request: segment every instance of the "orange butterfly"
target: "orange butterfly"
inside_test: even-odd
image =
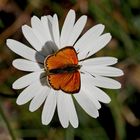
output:
[[[77,70],[79,70],[81,66],[79,64],[78,66],[78,61],[77,54],[74,48],[72,47],[66,47],[61,49],[54,54],[50,55],[45,59],[44,64],[45,68],[47,72],[47,75],[49,83],[53,89],[57,90],[61,90],[67,93],[78,93],[80,89],[81,83],[80,76],[80,72]]]

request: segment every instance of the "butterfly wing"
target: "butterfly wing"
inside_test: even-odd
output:
[[[68,74],[67,76],[71,77],[70,76],[71,74],[71,76],[72,77],[68,80],[70,81],[67,81],[63,82],[61,86],[61,90],[67,93],[78,93],[80,89],[81,86],[80,75],[79,71],[75,71],[77,72],[72,73],[71,72],[69,76]]]
[[[78,93],[80,89],[81,83],[80,79],[80,75],[79,71],[75,71],[74,73],[68,73],[56,74],[50,75],[48,76],[48,80],[51,86],[56,90],[62,89],[61,90],[67,93]]]
[[[66,47],[62,49],[61,49],[57,52],[54,54],[47,57],[44,62],[44,65],[47,70],[56,69],[63,67],[66,65],[75,64],[76,64],[77,66],[78,62],[77,54],[74,48],[72,47]]]

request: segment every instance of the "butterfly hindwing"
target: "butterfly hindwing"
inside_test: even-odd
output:
[[[55,90],[59,90],[60,89],[65,92],[68,93],[75,93],[79,92],[81,83],[80,82],[80,75],[79,71],[75,71],[77,72],[71,73],[56,74],[50,75],[48,76],[48,80],[50,84]]]
[[[72,75],[70,80],[66,82],[63,82],[67,84],[63,85],[65,84],[62,84],[61,89],[62,90],[65,92],[70,93],[78,93],[80,89],[81,84],[80,81],[81,83],[80,79],[80,75],[79,71],[77,71],[71,74]]]

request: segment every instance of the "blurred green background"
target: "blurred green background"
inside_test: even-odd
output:
[[[0,140],[9,140],[13,139],[20,140],[140,140],[140,0],[0,0]],[[113,38],[107,46],[96,54],[96,56],[113,56],[119,58],[119,63],[115,66],[120,68],[124,71],[125,75],[117,79],[122,83],[122,88],[119,90],[106,90],[112,100],[110,104],[107,105],[103,104],[100,110],[100,116],[97,120],[90,117],[76,104],[80,123],[79,127],[75,129],[71,127],[67,129],[63,129],[59,123],[57,114],[56,113],[50,125],[44,127],[41,123],[41,108],[37,111],[33,113],[29,112],[28,109],[29,104],[21,106],[16,105],[16,98],[21,91],[16,91],[12,89],[12,83],[19,77],[26,74],[13,68],[11,64],[13,59],[19,57],[9,50],[6,45],[5,42],[7,38],[12,38],[20,41],[26,44],[28,44],[21,32],[21,26],[26,23],[30,25],[30,19],[32,15],[40,16],[57,13],[59,17],[60,25],[62,26],[65,16],[70,9],[74,9],[77,14],[77,18],[84,14],[88,15],[88,21],[86,25],[85,31],[94,25],[100,23],[104,24],[106,28],[105,32],[109,32],[112,34]]]

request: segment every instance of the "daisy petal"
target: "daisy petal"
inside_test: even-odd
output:
[[[123,71],[119,69],[114,67],[111,67],[107,66],[109,67],[101,66],[96,66],[92,67],[88,66],[84,66],[80,69],[87,72],[95,76],[97,75],[100,76],[104,76],[115,77],[122,76],[123,75]]]
[[[94,100],[98,100],[104,103],[109,103],[111,100],[109,96],[103,91],[93,85],[89,78],[88,79],[86,74],[81,74],[81,79],[82,83],[84,83],[85,92],[86,91],[90,90],[89,91],[91,92],[86,92],[86,93],[90,99],[94,101]]]
[[[42,124],[47,125],[49,124],[52,119],[53,116],[56,108],[57,95],[54,90],[51,90],[51,91],[48,96],[46,100],[43,108],[42,117]]]
[[[51,34],[47,32],[49,31],[46,32],[44,27],[42,23],[39,18],[38,18],[35,16],[34,15],[31,19],[31,23],[33,30],[35,34],[38,38],[42,44],[43,47],[45,43],[49,41],[51,41],[51,39],[49,35]],[[44,25],[46,26],[48,26],[48,24]],[[47,28],[49,27],[45,27]]]
[[[66,94],[65,99],[66,104],[67,108],[67,111],[69,115],[69,120],[73,127],[76,128],[78,127],[78,122],[79,124],[77,115],[73,101],[72,96],[68,94]]]
[[[33,31],[34,30],[30,27],[26,25],[23,25],[22,27],[22,31],[24,36],[29,43],[38,51],[42,51],[41,50],[43,46],[40,41],[37,37]]]
[[[53,17],[51,15],[47,15],[47,17],[50,23],[54,22],[53,21]]]
[[[72,31],[71,32],[69,36],[70,36],[67,46],[73,46],[77,39],[81,33],[87,21],[87,16],[81,16],[77,21],[74,26]]]
[[[89,88],[89,86],[85,86],[85,84],[83,84],[82,90],[93,103],[96,106],[97,109],[100,109],[101,108],[101,105],[98,100],[95,98],[95,95],[93,94],[93,92],[96,92],[92,90],[92,88]],[[84,87],[87,87],[87,88]],[[83,83],[83,82],[82,82]],[[87,89],[88,88],[88,89]],[[90,90],[91,89],[91,90]]]
[[[65,47],[66,46],[67,46],[68,41],[70,36],[69,36],[73,28],[75,21],[75,11],[74,10],[70,10],[67,15],[64,22],[61,33],[60,41],[61,43],[61,48]]]
[[[98,87],[112,89],[120,89],[121,88],[121,84],[117,81],[113,79],[105,77],[99,76],[93,77],[93,76],[88,74],[87,72],[86,75],[87,76],[85,76],[87,80],[88,80],[92,83],[94,83],[92,84]]]
[[[28,86],[35,81],[39,81],[40,79],[41,78],[45,76],[45,72],[44,74],[43,71],[38,71],[40,72],[34,72],[26,75],[20,78],[14,82],[12,86],[14,90],[15,89],[20,89],[24,88]]]
[[[96,86],[110,89],[120,89],[121,88],[121,84],[117,81],[113,79],[105,77],[97,76],[99,77],[95,77],[94,79],[94,83]]]
[[[40,92],[41,91],[43,87],[40,81],[38,81],[29,86],[21,92],[17,99],[16,103],[19,105],[21,105],[25,104],[38,94],[38,92]],[[44,84],[46,82],[46,78],[42,78],[41,80]]]
[[[43,67],[44,66],[35,62],[30,61],[25,59],[15,59],[12,64],[13,64],[14,67],[20,70],[25,71],[42,71],[41,67],[42,69]]]
[[[21,56],[32,61],[37,61],[41,63],[43,63],[44,59],[44,57],[40,54],[38,53],[34,50],[19,42],[15,40],[11,39],[7,39],[6,45],[7,43],[7,45],[12,51]]]
[[[58,116],[61,123],[64,128],[67,128],[69,124],[68,113],[68,111],[66,107],[67,106],[65,98],[66,95],[62,92],[61,91],[59,92],[57,98],[58,96],[57,101],[57,106]]]
[[[87,31],[76,43],[74,46],[77,52],[79,52],[84,51],[88,43],[92,41],[93,43],[93,40],[97,39],[102,33],[104,29],[104,25],[100,24],[99,24],[95,26],[94,26]]]
[[[85,75],[81,74],[81,82],[83,86],[81,88],[82,91],[87,95],[89,99],[93,102],[97,109],[100,109],[101,107],[101,105],[96,98],[94,94],[95,91],[92,89],[91,84],[91,82],[89,85],[89,80],[88,79],[84,79],[83,76]]]
[[[50,88],[46,86],[47,87],[43,87],[43,89],[39,92],[41,93],[37,93],[39,94],[35,96],[32,100],[29,107],[29,110],[32,112],[36,111],[43,103],[47,97],[50,92]]]
[[[94,86],[92,86],[93,92],[94,90],[94,95],[98,101],[99,99],[99,101],[104,103],[108,103],[112,100],[110,98],[105,92],[98,88]]]
[[[60,46],[60,34],[59,29],[58,18],[56,14],[55,14],[53,18],[52,25],[53,36],[55,43],[59,48]]]
[[[92,45],[90,45],[89,50],[91,49],[91,51],[89,52],[88,57],[92,55],[100,50],[104,47],[109,43],[112,37],[110,33],[106,33],[99,37],[99,39],[97,40],[97,43],[96,43],[92,46]],[[98,44],[98,45],[95,45]],[[95,46],[93,47],[93,46]],[[91,48],[92,48],[92,49]]]
[[[96,65],[94,66],[100,65],[105,66],[109,65],[113,65],[113,64],[117,63],[118,59],[114,57],[95,57],[97,58],[93,58],[85,60],[80,62],[81,65],[87,66],[91,66]]]
[[[50,22],[52,25],[53,18],[50,16],[42,16],[41,19],[41,21],[43,25],[45,33],[47,36],[45,37],[49,40],[52,40],[51,31],[52,27],[50,27]]]
[[[111,37],[110,33],[108,33],[101,35],[101,36],[94,40],[89,41],[86,45],[86,47],[81,47],[84,49],[80,51],[79,50],[79,55],[78,56],[79,60],[84,59],[89,57],[95,53],[100,50],[108,44],[111,39]]]
[[[76,99],[80,106],[84,109],[86,113],[92,117],[96,118],[100,115],[99,114],[97,109],[91,100],[87,97],[85,93],[82,92],[84,91],[80,91],[80,93],[76,94],[74,94],[75,99]]]

